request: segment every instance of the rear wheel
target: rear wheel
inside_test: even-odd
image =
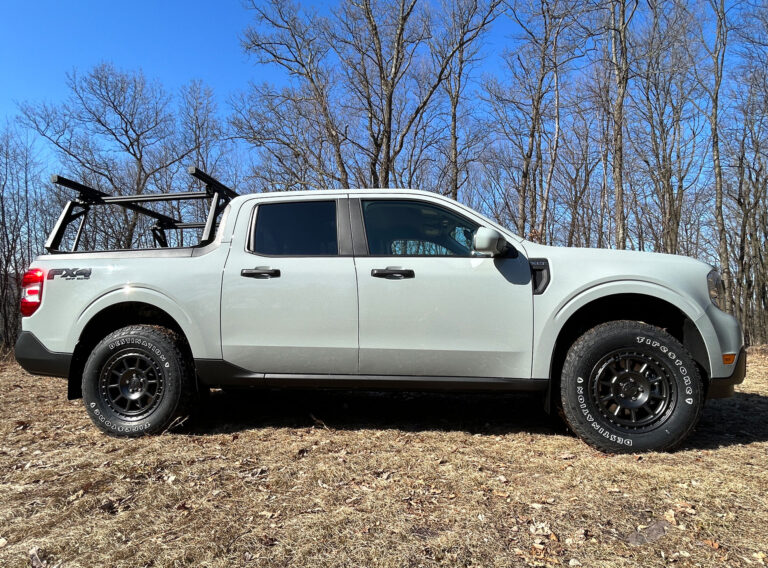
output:
[[[144,325],[136,325],[120,329],[110,334],[94,348],[84,368],[82,386],[83,398],[90,417],[99,428],[111,435],[132,437],[162,432],[184,421],[191,408],[195,393],[194,381],[181,339],[173,331],[160,327]]]
[[[704,400],[704,390],[697,366],[683,345],[662,329],[644,323],[629,321],[614,321],[597,326],[580,337],[569,350],[563,369],[561,388],[563,410],[566,420],[573,431],[592,446],[606,452],[628,452],[669,450],[681,443],[697,423]]]

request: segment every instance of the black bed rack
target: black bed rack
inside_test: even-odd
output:
[[[50,253],[75,252],[79,246],[87,215],[93,205],[114,204],[154,219],[155,223],[151,228],[154,243],[157,247],[166,248],[168,243],[165,231],[175,229],[203,229],[200,245],[206,245],[214,240],[219,217],[232,198],[239,196],[236,192],[195,166],[190,166],[187,172],[205,185],[205,191],[195,191],[137,195],[113,196],[62,176],[52,174],[51,181],[56,184],[77,191],[78,197],[67,202],[45,245],[46,250]],[[143,206],[141,203],[163,201],[212,199],[205,223],[188,223]],[[81,219],[70,251],[61,251],[60,246],[66,230],[77,219]]]

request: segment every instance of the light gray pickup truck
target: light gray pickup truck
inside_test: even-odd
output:
[[[205,191],[116,197],[56,175],[53,181],[75,191],[46,243],[47,254],[37,257],[23,279],[23,330],[16,346],[16,359],[30,373],[67,377],[69,398],[82,397],[92,421],[110,435],[133,436],[163,432],[188,415],[197,397],[209,388],[274,387],[542,392],[550,410],[561,411],[570,428],[590,445],[610,453],[669,449],[679,444],[694,428],[706,398],[729,396],[745,376],[746,361],[740,324],[722,309],[723,293],[719,274],[707,264],[682,256],[608,250],[555,248],[526,241],[473,210],[437,194],[410,190],[342,190],[239,195],[198,169],[189,172],[204,182]],[[87,211],[102,204],[118,205],[153,219],[154,249],[78,252]],[[190,199],[211,201],[206,223],[186,223],[150,207],[152,202]],[[199,246],[169,248],[167,231],[187,229],[202,232]]]

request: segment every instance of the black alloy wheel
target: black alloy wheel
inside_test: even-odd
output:
[[[128,419],[134,419],[150,412],[161,402],[164,391],[165,377],[161,366],[144,352],[133,349],[127,349],[113,355],[106,363],[100,375],[99,388],[101,395],[106,403],[115,413]]]
[[[589,392],[600,412],[607,420],[619,427],[636,430],[653,425],[664,418],[665,413],[675,402],[673,394],[672,379],[664,364],[652,357],[635,351],[617,350],[607,355],[594,366],[589,381]]]

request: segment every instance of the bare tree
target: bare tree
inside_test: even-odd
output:
[[[705,19],[699,29],[700,47],[704,50],[709,61],[708,66],[692,58],[690,70],[705,93],[705,103],[699,106],[700,111],[707,111],[711,143],[711,154],[715,194],[714,213],[716,226],[718,258],[726,290],[726,305],[729,310],[733,307],[733,289],[729,259],[729,251],[727,237],[727,230],[724,215],[724,178],[721,157],[721,134],[720,117],[721,103],[720,99],[725,70],[726,52],[728,44],[729,24],[727,12],[724,0],[707,0],[706,4],[714,21],[714,31],[708,39],[705,25],[710,21]]]
[[[474,42],[494,18],[496,2],[463,1],[456,4],[455,19],[449,20],[452,30],[451,41],[430,44],[430,39],[444,32],[425,5],[413,0],[389,2],[341,0],[328,18],[303,11],[289,0],[271,0],[266,3],[252,3],[257,25],[247,30],[244,46],[260,63],[281,66],[294,81],[280,91],[264,84],[236,101],[234,127],[243,138],[260,149],[278,169],[283,163],[292,170],[286,186],[302,185],[306,170],[311,171],[309,181],[320,181],[320,187],[358,185],[388,187],[399,177],[412,177],[424,148],[417,148],[426,141],[437,144],[440,138],[432,135],[435,123],[430,115],[458,53]],[[405,169],[398,166],[399,158],[407,156]],[[421,135],[414,140],[416,130]]]
[[[64,169],[87,184],[113,194],[137,194],[169,188],[169,181],[185,161],[210,155],[212,141],[222,132],[213,119],[212,95],[200,83],[193,83],[181,92],[181,113],[174,108],[174,98],[157,82],[147,81],[142,72],[122,71],[107,63],[98,65],[83,75],[73,71],[66,77],[70,95],[66,102],[56,105],[24,103],[21,107],[23,123],[50,143],[57,154]],[[84,245],[99,248],[149,246],[148,231],[140,231],[148,221],[131,211],[118,207],[91,212],[93,233],[85,237]]]
[[[561,86],[561,73],[571,61],[582,55],[582,48],[574,31],[579,12],[578,4],[564,0],[551,2],[543,0],[515,3],[509,6],[509,14],[522,34],[515,48],[504,55],[508,81],[502,83],[494,78],[486,84],[487,97],[500,136],[505,144],[511,144],[519,156],[519,173],[509,180],[515,188],[516,215],[515,224],[518,232],[540,241],[546,240],[545,230],[554,173],[557,163],[560,140]]]
[[[147,81],[142,72],[121,72],[109,64],[100,64],[84,75],[73,72],[67,76],[67,84],[71,92],[68,102],[58,105],[23,103],[21,110],[24,124],[35,131],[54,146],[65,168],[92,185],[117,194],[142,194],[151,186],[153,177],[163,170],[181,162],[194,151],[194,146],[184,144],[176,134],[176,120],[171,108],[171,98],[159,84]],[[134,243],[139,216],[121,208],[118,217],[105,217],[104,238],[113,240],[113,246],[128,248]]]
[[[25,132],[12,123],[6,123],[0,130],[0,355],[13,346],[20,326],[19,302],[20,278],[37,253],[52,220],[45,205],[46,198],[40,174],[41,166],[36,158],[34,146]]]
[[[620,249],[626,248],[626,227],[624,191],[624,136],[625,114],[624,108],[630,77],[629,42],[629,33],[630,25],[638,6],[638,0],[610,0],[607,4],[608,13],[607,33],[610,49],[610,63],[613,74],[615,91],[613,100],[612,127],[612,150],[613,156],[612,169],[615,199],[614,203],[615,213],[616,247]]]
[[[637,159],[638,169],[654,189],[643,205],[643,221],[654,238],[654,250],[675,254],[679,249],[679,236],[685,193],[698,188],[703,162],[699,147],[703,129],[695,104],[702,93],[687,71],[690,47],[695,40],[692,33],[691,13],[674,1],[651,1],[645,25],[638,31],[635,49],[636,87],[630,94],[632,126],[626,130]]]
[[[442,85],[448,99],[449,115],[449,131],[447,155],[447,182],[439,186],[444,193],[454,199],[458,199],[459,191],[468,180],[470,163],[477,157],[476,149],[485,137],[481,133],[482,121],[471,108],[467,109],[464,103],[471,72],[479,61],[480,42],[463,42],[461,38],[468,33],[468,27],[473,25],[476,15],[480,14],[490,22],[495,17],[502,0],[492,0],[486,5],[482,5],[476,0],[444,0],[441,6],[441,11],[448,15],[448,23],[444,25],[446,33],[434,42],[432,48],[433,57],[438,61],[446,59],[457,44],[459,45]],[[464,135],[462,140],[460,127]]]

